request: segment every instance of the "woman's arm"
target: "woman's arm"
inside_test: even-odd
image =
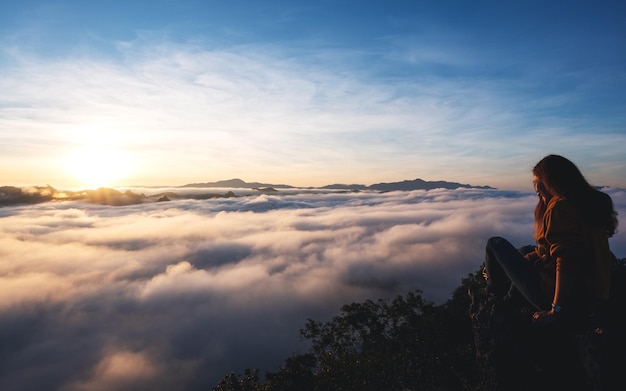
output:
[[[550,254],[556,261],[555,289],[552,304],[562,307],[566,309],[569,304],[569,299],[574,291],[577,278],[580,271],[581,261],[581,257],[584,252],[583,227],[577,213],[575,212],[570,203],[565,200],[557,201],[547,212],[546,216],[547,228],[545,236],[550,245]]]
[[[557,270],[556,275],[556,282],[554,295],[552,303],[553,305],[553,311],[555,305],[560,307],[567,308],[569,303],[568,300],[572,293],[574,289],[576,279],[574,277],[571,273],[565,273],[560,270]]]
[[[552,309],[548,311],[542,311],[535,313],[533,317],[538,324],[545,325],[553,322],[558,316],[562,307],[565,312],[571,304],[570,299],[575,288],[577,278],[580,271],[581,257],[584,251],[583,230],[580,219],[568,201],[562,199],[554,202],[548,209],[545,216],[546,226],[545,238],[550,245],[550,256],[556,260],[555,288],[552,300]]]

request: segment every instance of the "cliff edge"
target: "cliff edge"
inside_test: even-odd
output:
[[[531,323],[533,309],[523,305],[504,309],[494,305],[495,300],[483,287],[469,289],[471,302],[469,311],[472,325],[481,385],[484,391],[500,390],[623,390],[624,379],[623,371],[626,365],[626,259],[619,260],[615,259],[612,277],[611,300],[605,308],[587,319],[576,322],[563,322],[550,328],[539,328]]]

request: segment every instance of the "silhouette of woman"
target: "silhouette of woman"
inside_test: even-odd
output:
[[[590,186],[577,167],[569,160],[559,155],[548,155],[536,164],[533,170],[533,183],[539,199],[535,208],[534,235],[537,247],[524,255],[506,240],[500,237],[493,237],[488,240],[486,248],[485,276],[490,291],[502,303],[513,302],[523,297],[538,310],[532,315],[536,325],[550,325],[563,316],[574,319],[593,313],[608,299],[612,261],[608,240],[617,230],[617,215],[610,196]]]

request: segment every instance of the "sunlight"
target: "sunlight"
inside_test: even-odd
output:
[[[66,159],[66,166],[69,173],[84,186],[95,188],[115,185],[115,181],[122,179],[128,175],[133,169],[133,160],[129,154],[120,150],[108,148],[88,147],[83,147],[72,152]]]

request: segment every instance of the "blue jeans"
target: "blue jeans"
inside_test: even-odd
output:
[[[505,239],[500,237],[493,237],[488,240],[486,247],[486,256],[485,267],[488,277],[487,283],[491,292],[498,298],[509,297],[515,297],[517,291],[530,303],[539,310],[550,310],[552,298],[547,298],[541,287],[541,282],[539,274],[532,264],[524,257],[521,251],[517,249],[509,242]]]

